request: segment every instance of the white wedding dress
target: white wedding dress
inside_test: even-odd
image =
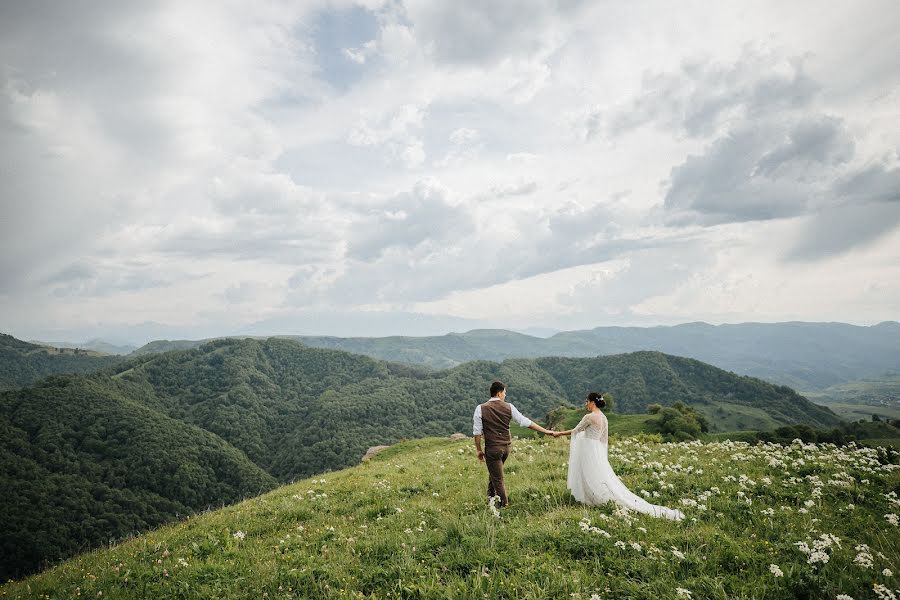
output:
[[[601,505],[611,501],[626,508],[655,516],[676,520],[684,519],[684,514],[679,510],[651,504],[642,498],[632,493],[615,474],[608,461],[608,421],[604,414],[598,411],[587,414],[572,431],[567,486],[577,501],[589,505]]]

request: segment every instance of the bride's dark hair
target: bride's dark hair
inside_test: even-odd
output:
[[[606,404],[605,400],[603,398],[601,393],[595,392],[590,392],[587,397],[587,399],[595,403],[598,408],[605,408]]]

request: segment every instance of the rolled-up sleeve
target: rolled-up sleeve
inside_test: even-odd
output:
[[[483,429],[482,416],[481,405],[478,405],[475,410],[473,417],[473,436],[483,434]]]
[[[533,422],[518,411],[514,405],[510,404],[513,419],[523,428],[528,428]]]

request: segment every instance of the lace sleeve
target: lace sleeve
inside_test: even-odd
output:
[[[585,430],[590,424],[590,414],[586,414],[582,419],[575,427],[572,431],[573,434],[578,433]]]

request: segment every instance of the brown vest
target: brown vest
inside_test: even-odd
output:
[[[511,437],[509,427],[512,416],[512,410],[510,406],[507,402],[499,400],[493,400],[485,403],[481,404],[482,422],[483,432],[485,443],[485,447],[505,446],[511,444]]]

